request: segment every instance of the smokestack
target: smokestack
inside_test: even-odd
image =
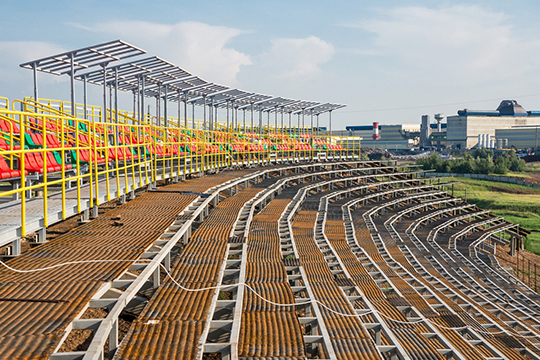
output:
[[[442,128],[441,123],[444,118],[444,115],[442,113],[438,113],[434,115],[435,120],[436,118],[437,124],[437,131],[440,132],[442,131]]]
[[[373,122],[373,140],[378,140],[379,138],[379,123],[377,122]]]
[[[425,147],[429,147],[430,143],[429,139],[431,134],[430,119],[429,115],[422,115],[421,122],[421,129],[420,146]]]

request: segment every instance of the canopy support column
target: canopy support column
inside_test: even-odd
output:
[[[145,122],[145,112],[144,103],[145,85],[145,76],[141,77],[141,89],[140,102],[141,106],[140,111],[140,117],[142,120],[142,122]]]
[[[107,117],[106,113],[107,107],[107,96],[106,89],[107,91],[106,76],[106,65],[102,65],[103,71],[103,107],[101,113],[101,118],[102,123],[106,123],[107,121]]]
[[[114,115],[115,123],[117,124],[119,123],[118,112],[118,69],[119,68],[115,67],[115,76],[114,85],[115,83],[114,92],[114,109],[115,113]]]
[[[163,111],[164,115],[164,125],[166,129],[168,126],[168,104],[167,100],[168,96],[168,88],[166,84],[164,86],[164,101],[163,107],[164,107]],[[165,131],[165,138],[167,135],[167,131]]]
[[[75,93],[74,80],[75,73],[74,66],[74,53],[70,53],[70,77],[71,107],[71,112],[73,117],[77,116],[76,115]]]
[[[87,79],[85,75],[83,78],[83,100],[84,114],[84,118],[87,119],[88,119],[87,105]],[[92,117],[92,122],[94,122],[94,120]]]
[[[38,101],[38,90],[37,71],[37,64],[35,63],[32,64],[33,76],[34,94],[34,99],[37,104]]]

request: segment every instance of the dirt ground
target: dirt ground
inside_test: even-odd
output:
[[[496,257],[502,267],[511,273],[515,275],[529,287],[537,292],[540,290],[540,256],[524,250],[519,251],[519,270],[516,269],[517,265],[517,255],[512,257],[510,254],[510,245],[497,245],[496,253]]]

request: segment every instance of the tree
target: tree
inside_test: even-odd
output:
[[[496,174],[505,175],[508,171],[509,161],[508,157],[504,155],[501,155],[496,158],[493,171]]]

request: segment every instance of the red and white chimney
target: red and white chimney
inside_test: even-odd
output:
[[[373,122],[373,140],[378,140],[379,138],[379,123],[377,122]]]

